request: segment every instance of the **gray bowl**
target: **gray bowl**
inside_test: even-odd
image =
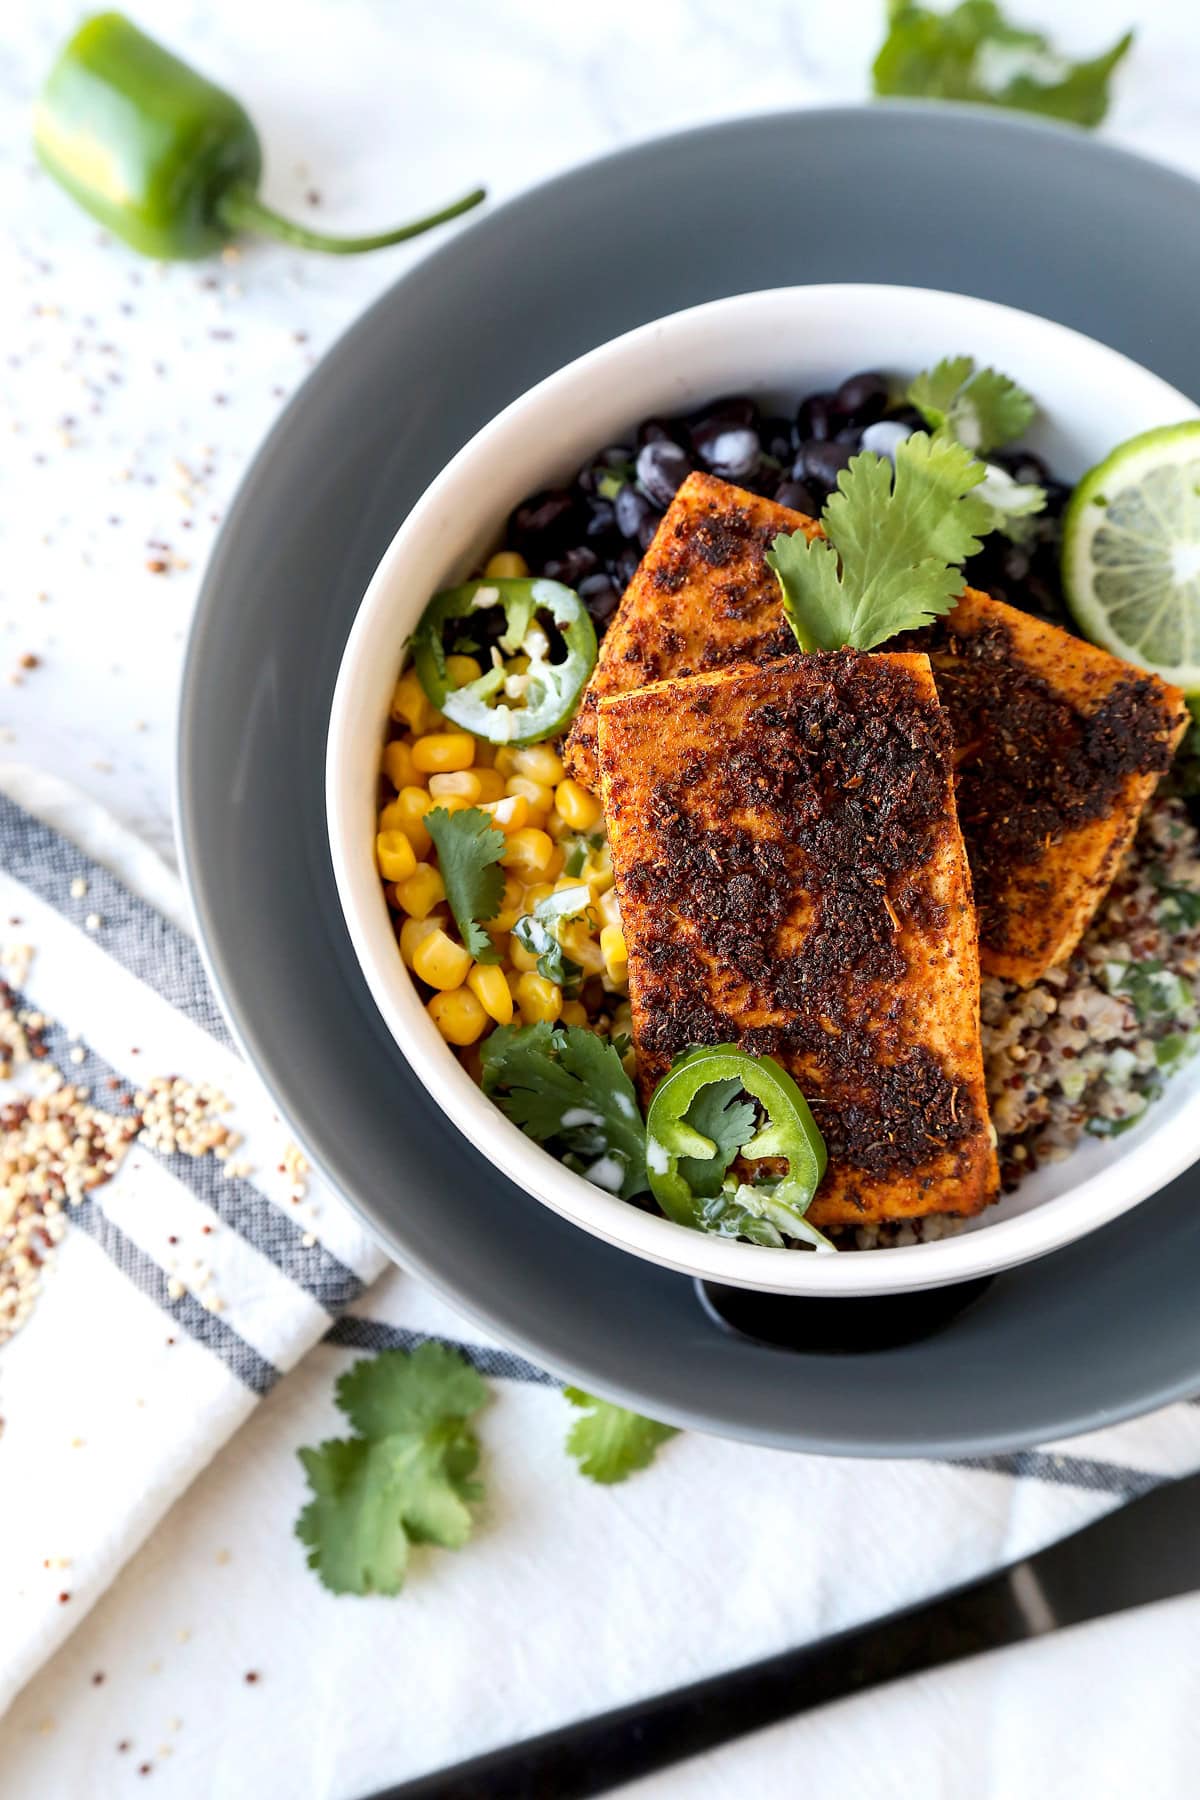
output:
[[[395,286],[331,351],[288,409],[247,477],[210,564],[185,668],[179,751],[180,844],[211,972],[237,1035],[306,1148],[404,1263],[546,1366],[666,1420],[787,1447],[864,1455],[987,1453],[1092,1429],[1200,1389],[1200,1178],[1192,1174],[1086,1241],[997,1279],[962,1308],[876,1329],[824,1336],[821,1314],[799,1300],[788,1351],[719,1329],[687,1281],[587,1238],[504,1180],[455,1132],[412,1075],[374,1009],[343,927],[326,846],[322,777],[326,719],[342,649],[366,582],[400,519],[436,471],[488,416],[551,369],[628,326],[720,294],[806,281],[885,281],[957,289],[1045,313],[1123,350],[1187,392],[1200,394],[1200,344],[1178,295],[1200,290],[1200,188],[1182,176],[1061,128],[970,109],[883,106],[775,115],[684,133],[595,162],[532,191],[464,230]]]

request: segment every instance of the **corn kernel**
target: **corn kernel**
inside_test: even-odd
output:
[[[485,566],[484,573],[486,577],[497,579],[522,579],[529,575],[529,565],[519,553],[509,550],[494,553]]]
[[[443,1038],[453,1045],[464,1047],[476,1042],[487,1026],[488,1016],[479,998],[466,986],[434,994],[427,1005],[427,1011]]]
[[[489,929],[498,932],[509,932],[517,920],[527,909],[524,900],[524,888],[515,876],[507,875],[505,879],[504,892],[499,911],[488,923]]]
[[[480,678],[483,672],[481,664],[473,656],[462,654],[451,654],[446,657],[446,670],[451,686],[457,688]]]
[[[529,815],[528,803],[522,795],[504,797],[494,802],[483,804],[480,809],[489,815],[493,825],[507,835],[518,833],[525,825]]]
[[[593,830],[601,818],[602,810],[599,800],[580,784],[569,778],[557,784],[555,792],[555,804],[559,813],[573,830],[584,832]]]
[[[540,822],[546,818],[554,803],[554,797],[552,788],[519,774],[508,777],[505,785],[507,793],[511,795],[522,795],[528,803],[531,813],[537,813]]]
[[[538,958],[536,954],[531,952],[514,937],[510,937],[507,949],[507,957],[512,966],[522,973],[536,971]]]
[[[611,926],[620,927],[621,922],[619,904],[616,890],[614,886],[606,892],[595,902],[597,914],[602,926]]]
[[[493,765],[502,777],[506,779],[516,772],[515,759],[517,752],[512,746],[502,745],[496,749]]]
[[[550,744],[536,744],[517,749],[514,758],[514,772],[553,789],[562,781],[565,771],[561,760]]]
[[[433,774],[429,777],[429,793],[441,803],[450,797],[462,798],[468,806],[474,805],[481,797],[481,783],[473,771],[467,770],[453,773]]]
[[[493,768],[495,762],[496,746],[483,738],[478,738],[476,742],[475,765],[476,770]]]
[[[461,986],[465,980],[472,961],[470,954],[463,946],[454,942],[440,927],[421,940],[414,951],[412,966],[415,974],[429,985],[440,990],[451,990]]]
[[[401,830],[408,837],[416,857],[421,860],[428,856],[432,845],[431,837],[423,822],[424,815],[435,803],[429,793],[423,788],[412,786],[403,788],[396,799],[382,810],[379,823],[385,830]]]
[[[577,1000],[563,1002],[559,1021],[564,1024],[585,1027],[589,1024],[588,1014],[585,1007]]]
[[[397,883],[394,891],[397,904],[414,920],[425,920],[434,907],[445,900],[445,886],[440,872],[432,864],[422,863],[408,878]]]
[[[427,731],[432,721],[437,715],[424,692],[414,668],[410,668],[401,675],[394,691],[391,703],[391,715],[394,719],[401,720],[414,732]]]
[[[413,873],[417,864],[415,853],[409,839],[403,830],[384,830],[376,836],[376,853],[380,872],[386,881],[402,882]]]
[[[602,928],[600,935],[600,946],[604,959],[606,969],[611,979],[622,983],[627,977],[628,971],[627,947],[622,929],[617,925],[607,925]]]
[[[547,878],[555,881],[565,868],[566,852],[558,845],[554,845],[552,840],[552,850],[544,872]]]
[[[508,986],[504,971],[499,966],[485,966],[477,963],[469,972],[466,985],[479,1001],[487,1015],[498,1024],[505,1025],[511,1022],[514,1009],[513,997]]]
[[[525,827],[508,834],[500,860],[504,866],[515,868],[530,875],[538,875],[545,872],[555,850],[553,842],[545,832],[534,827]]]
[[[429,810],[437,808],[452,814],[456,812],[470,809],[471,803],[466,797],[456,794],[450,794],[440,797],[431,797],[431,805]]]
[[[437,912],[420,920],[413,918],[406,919],[399,932],[399,945],[403,961],[411,970],[417,949],[424,940],[442,929],[447,921],[447,915],[443,912]]]
[[[416,768],[423,773],[464,771],[470,769],[474,759],[475,749],[474,739],[470,734],[462,732],[433,733],[418,737],[413,747],[413,757]]]
[[[537,904],[551,897],[555,891],[554,885],[549,882],[539,882],[525,885],[523,893],[524,909],[527,913],[532,913]]]
[[[561,926],[559,930],[559,941],[566,955],[580,966],[586,975],[601,975],[606,968],[605,959],[598,942],[583,921],[574,921]]]
[[[493,802],[505,797],[505,779],[492,767],[479,765],[477,748],[477,762],[472,772],[479,785],[479,800],[483,802]]]
[[[411,745],[403,740],[397,739],[386,744],[383,755],[383,769],[392,786],[398,791],[407,785],[419,784],[420,779],[413,762]]]
[[[517,982],[516,999],[524,1025],[543,1021],[553,1023],[558,1019],[562,1009],[563,999],[561,989],[554,983],[535,973],[523,973]]]
[[[510,966],[504,969],[505,979],[512,999],[516,1004],[518,984],[523,977],[523,971],[519,971],[514,967]]]

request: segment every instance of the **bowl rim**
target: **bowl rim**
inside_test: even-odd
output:
[[[446,500],[505,437],[601,368],[679,331],[782,305],[810,307],[854,299],[927,308],[930,303],[1044,334],[1067,354],[1098,359],[1136,381],[1164,407],[1163,421],[1200,416],[1200,409],[1176,389],[1123,353],[1040,315],[961,293],[880,283],[826,283],[762,289],[709,301],[649,321],[584,353],[527,389],[483,425],[442,468],[400,523],[367,586],[345,645],[330,710],[326,759],[326,820],[334,874],[347,930],[373,1000],[404,1059],[438,1105],[448,1128],[457,1130],[524,1192],[596,1237],[680,1274],[776,1293],[832,1297],[904,1292],[939,1286],[1015,1267],[1098,1229],[1166,1184],[1200,1157],[1182,1110],[1159,1121],[1119,1159],[1127,1179],[1121,1185],[1105,1167],[1028,1211],[973,1231],[924,1243],[889,1248],[886,1255],[823,1257],[735,1242],[692,1231],[595,1187],[529,1139],[485,1096],[435,1030],[398,953],[367,835],[353,822],[352,748],[362,732],[358,691],[372,637],[395,604],[399,572],[413,540],[449,511]]]

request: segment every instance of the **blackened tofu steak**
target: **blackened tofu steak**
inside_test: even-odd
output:
[[[968,588],[951,614],[894,645],[927,650],[954,738],[959,818],[971,858],[979,920],[981,964],[985,972],[1027,985],[1070,955],[1096,912],[1136,831],[1138,819],[1187,726],[1187,710],[1180,690],[1047,623]]]
[[[826,1140],[830,1163],[809,1215],[822,1226],[981,1210],[997,1193],[997,1171],[985,1095],[978,1015],[979,971],[970,878],[955,808],[951,737],[925,654],[813,654],[655,683],[599,699],[596,715],[604,802],[628,955],[634,1035],[643,1099],[688,1046],[729,1042],[781,1061],[807,1096]]]

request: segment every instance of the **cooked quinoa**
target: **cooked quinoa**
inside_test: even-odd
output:
[[[1200,1045],[1200,836],[1180,800],[1161,796],[1146,807],[1137,836],[1091,926],[1071,958],[1026,989],[989,977],[981,985],[981,1020],[989,1105],[998,1142],[1002,1190],[1010,1193],[1041,1164],[1063,1160],[1086,1133],[1111,1137],[1132,1126],[1162,1089],[1165,1081]],[[964,1229],[966,1220],[938,1215],[891,1228],[860,1228],[852,1238],[857,1249],[929,1241]]]

